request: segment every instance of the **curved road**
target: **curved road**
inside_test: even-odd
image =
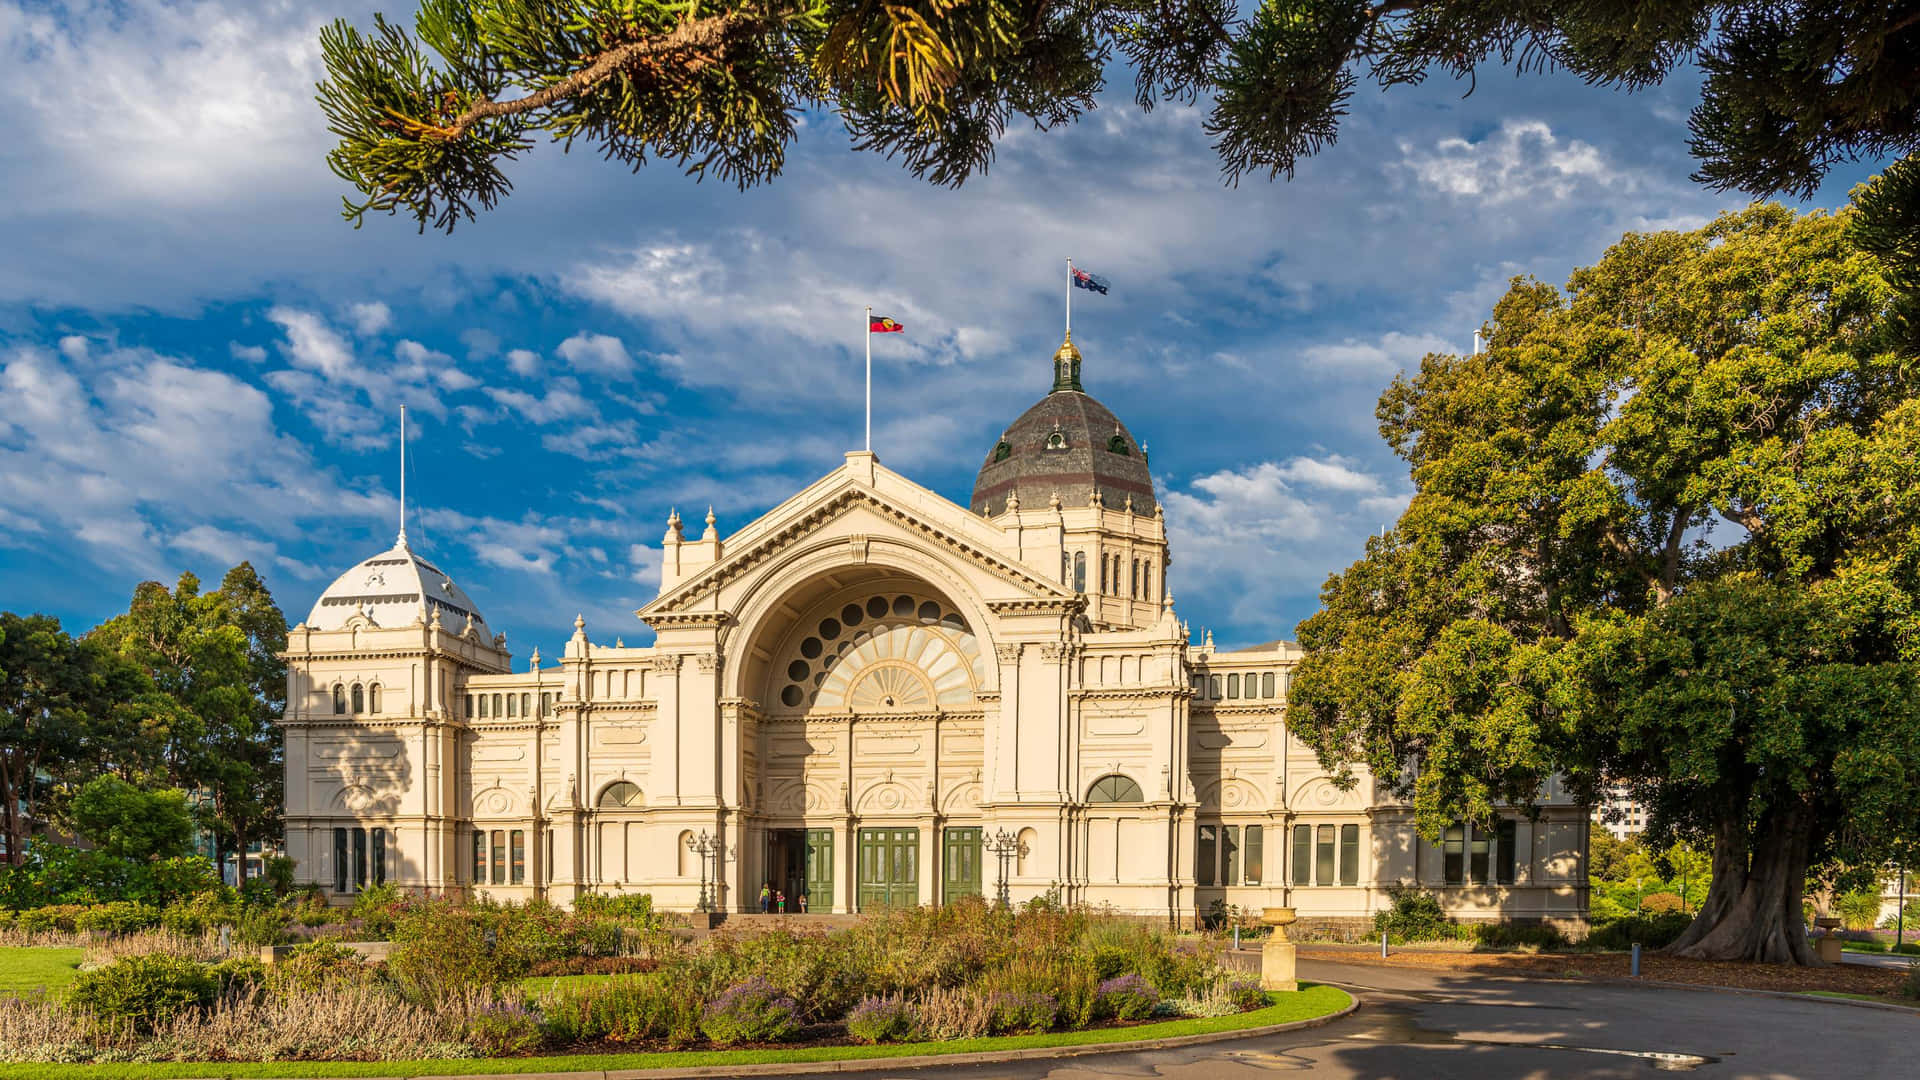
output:
[[[1265,1080],[1297,1074],[1357,1080],[1495,1080],[1499,1078],[1643,1078],[1665,1071],[1689,1072],[1698,1077],[1768,1080],[1913,1080],[1920,1075],[1920,1015],[1799,1000],[1640,986],[1569,983],[1302,961],[1301,977],[1362,989],[1366,1003],[1358,1013],[1322,1028],[1166,1051],[966,1067],[943,1067],[862,1074],[928,1080],[1139,1078],[1143,1080]]]

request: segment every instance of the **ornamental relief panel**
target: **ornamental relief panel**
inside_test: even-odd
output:
[[[1289,802],[1289,807],[1297,812],[1356,810],[1364,807],[1364,797],[1359,785],[1350,791],[1343,791],[1326,777],[1314,777],[1297,786]]]
[[[472,801],[472,817],[505,817],[518,815],[521,804],[519,798],[503,786],[496,784],[474,794]]]
[[[383,784],[349,783],[336,792],[328,805],[334,810],[344,810],[352,813],[373,815],[394,813],[400,809],[400,793]]]
[[[1268,809],[1267,800],[1256,785],[1250,781],[1239,777],[1225,777],[1204,786],[1200,791],[1198,801],[1202,809],[1226,813],[1239,812],[1263,812]]]
[[[919,811],[923,804],[915,802],[912,791],[906,784],[892,781],[882,781],[868,786],[855,804],[855,812],[861,814],[882,814]]]

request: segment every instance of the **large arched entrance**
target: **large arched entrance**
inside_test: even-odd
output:
[[[784,894],[787,912],[806,911],[862,911],[937,902],[980,891],[980,776],[984,761],[983,689],[989,685],[991,649],[961,603],[923,577],[891,569],[867,567],[819,575],[788,591],[749,636],[739,685],[751,703],[753,738],[742,738],[743,770],[750,791],[744,851],[758,858],[757,874],[746,881],[751,896],[767,889],[775,909]]]

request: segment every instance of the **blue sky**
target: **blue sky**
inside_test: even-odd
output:
[[[79,631],[122,609],[136,582],[254,561],[293,622],[338,572],[392,542],[397,508],[396,412],[404,401],[413,417],[412,538],[467,588],[517,655],[556,649],[581,611],[595,640],[648,638],[631,613],[657,590],[657,547],[670,507],[695,521],[710,503],[729,533],[837,463],[860,440],[862,306],[900,318],[909,333],[875,341],[875,449],[886,464],[959,501],[1000,430],[1045,391],[1060,330],[1064,256],[1112,280],[1112,294],[1075,303],[1087,385],[1147,443],[1169,520],[1179,614],[1231,645],[1292,636],[1324,581],[1405,505],[1407,474],[1379,440],[1371,411],[1382,386],[1429,351],[1462,351],[1513,274],[1560,282],[1628,230],[1694,226],[1744,201],[1692,185],[1685,130],[1691,79],[1631,97],[1559,78],[1484,71],[1473,94],[1446,79],[1385,93],[1362,87],[1336,144],[1285,181],[1224,187],[1195,109],[1135,109],[1122,72],[1093,114],[1066,132],[1010,131],[991,173],[957,192],[920,183],[879,157],[855,154],[831,117],[812,117],[780,181],[745,194],[655,166],[637,174],[543,145],[511,170],[516,189],[497,212],[444,238],[386,217],[346,226],[313,91],[320,23],[371,10],[273,1],[0,3],[0,303],[0,609],[50,611]],[[1836,206],[1867,167],[1839,171],[1810,205]]]

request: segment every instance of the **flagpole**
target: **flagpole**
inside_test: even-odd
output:
[[[870,305],[866,307],[865,345],[866,351],[865,384],[865,450],[871,453],[871,413],[872,397],[871,374],[872,370],[871,351],[871,333],[872,309]]]
[[[405,547],[407,543],[406,530],[406,404],[400,406],[400,480],[399,525],[398,542],[400,547]]]
[[[1073,260],[1068,256],[1067,261],[1068,274],[1066,286],[1066,316],[1065,323],[1066,337],[1070,340],[1071,330],[1071,305],[1073,282]]]

